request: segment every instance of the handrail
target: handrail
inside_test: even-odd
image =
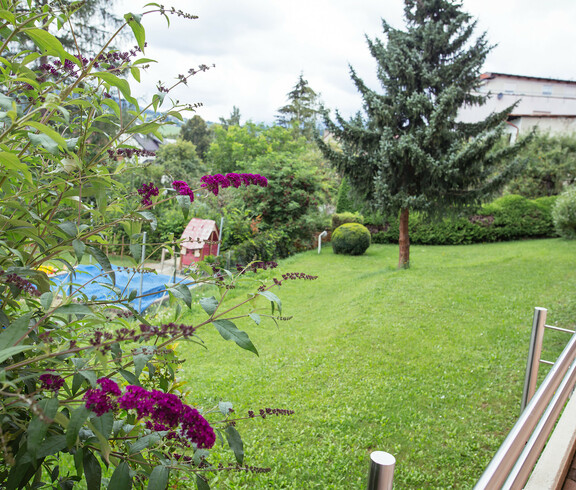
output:
[[[567,400],[576,382],[576,365],[571,366],[576,356],[576,335],[574,335],[528,404],[518,420],[475,486],[474,490],[502,488],[519,489],[525,484],[548,437],[558,416]]]

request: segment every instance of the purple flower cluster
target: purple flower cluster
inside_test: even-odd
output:
[[[119,408],[126,410],[135,410],[139,418],[147,417],[151,419],[152,423],[164,428],[179,428],[179,433],[181,437],[195,444],[200,448],[207,449],[214,445],[216,437],[213,429],[197,410],[185,404],[175,395],[156,390],[150,391],[138,386],[129,385],[124,394],[118,400]]]
[[[109,158],[123,157],[130,158],[133,156],[155,156],[155,152],[147,150],[142,149],[130,148],[119,148],[114,150],[109,148],[107,151]]]
[[[156,336],[160,338],[170,338],[182,335],[185,338],[192,336],[197,329],[192,325],[169,323],[167,324],[163,324],[159,326],[140,324],[140,329],[143,335],[147,337]]]
[[[232,186],[236,188],[240,187],[243,183],[246,186],[253,185],[257,185],[261,187],[265,187],[269,184],[266,178],[259,174],[253,174],[245,173],[239,174],[233,173],[229,173],[224,176],[220,174],[210,175],[206,175],[201,178],[202,186],[211,192],[215,195],[218,195],[220,188],[226,188]]]
[[[263,270],[272,269],[278,267],[278,263],[274,261],[257,261],[252,263],[245,267],[240,264],[236,264],[236,270],[242,274],[248,271],[257,272],[259,268]]]
[[[267,415],[277,415],[275,416],[284,415],[292,415],[295,413],[294,410],[287,409],[271,408],[259,409],[259,416],[265,419]],[[254,411],[250,410],[249,409],[248,414],[249,418],[253,418],[257,416]]]
[[[78,76],[78,73],[76,71],[77,65],[69,59],[66,59],[63,65],[61,61],[57,60],[52,63],[45,63],[39,66],[39,69],[45,73],[45,74],[49,74],[57,78],[61,76],[66,76],[70,75],[74,76]]]
[[[319,277],[318,276],[314,276],[305,274],[305,273],[292,272],[290,273],[286,273],[282,275],[282,279],[285,280],[298,280],[300,279],[305,280],[315,280]],[[279,286],[282,284],[282,283],[283,282],[276,278],[274,278],[274,283]]]
[[[57,391],[64,385],[65,381],[61,376],[52,374],[43,374],[39,376],[39,380],[44,390]]]
[[[21,291],[25,292],[33,296],[39,297],[41,294],[31,282],[13,273],[8,273],[0,270],[0,276],[4,276],[3,279],[6,284],[10,284],[14,286]]]
[[[172,185],[175,190],[181,195],[189,196],[191,202],[195,201],[194,200],[194,194],[192,190],[185,181],[174,181]]]
[[[86,407],[94,412],[98,416],[100,416],[115,409],[118,403],[110,396],[117,397],[122,393],[116,382],[108,378],[100,378],[96,381],[102,388],[92,388],[87,391],[83,398]]]
[[[159,196],[159,189],[151,182],[148,184],[143,184],[141,188],[137,191],[142,197],[141,204],[145,206],[152,206],[151,196]]]
[[[137,342],[151,337],[168,338],[182,337],[187,338],[193,335],[197,328],[192,325],[170,323],[157,326],[140,324],[140,334],[134,329],[123,327],[112,333],[107,331],[95,330],[92,337],[88,340],[92,346],[98,349],[102,352],[108,351],[113,343],[128,341],[128,340]]]

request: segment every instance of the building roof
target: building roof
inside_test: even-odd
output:
[[[576,114],[560,114],[538,113],[524,114],[516,113],[512,113],[507,117],[512,118],[568,118],[566,119],[576,118]]]
[[[482,80],[486,80],[493,79],[497,77],[504,77],[522,79],[537,81],[546,82],[552,82],[561,83],[572,84],[576,85],[576,80],[566,80],[550,78],[529,76],[510,74],[494,72],[481,73],[480,78]]]
[[[182,241],[182,247],[188,249],[199,249],[203,248],[205,241],[208,240],[214,231],[218,237],[218,230],[215,221],[207,219],[192,218],[183,232],[181,237]]]
[[[134,139],[144,150],[152,152],[157,152],[163,142],[155,136],[150,134],[146,135],[137,134],[133,134]]]

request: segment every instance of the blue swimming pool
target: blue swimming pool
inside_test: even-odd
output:
[[[62,274],[51,278],[53,283],[52,290],[70,294],[71,290],[74,296],[81,298],[84,294],[88,299],[107,300],[116,300],[130,297],[131,292],[136,291],[136,296],[145,295],[142,299],[137,298],[130,301],[131,306],[141,313],[165,294],[166,286],[173,283],[173,277],[152,272],[143,272],[142,292],[140,288],[142,273],[131,269],[112,266],[115,278],[114,285],[109,274],[105,274],[100,266],[94,265],[82,265],[75,268],[75,272]],[[186,281],[182,284],[191,285],[193,281]]]

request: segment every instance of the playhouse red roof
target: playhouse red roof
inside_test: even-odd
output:
[[[182,247],[188,249],[202,249],[205,241],[209,239],[211,234],[214,232],[218,233],[215,221],[206,219],[192,218],[182,234]]]

